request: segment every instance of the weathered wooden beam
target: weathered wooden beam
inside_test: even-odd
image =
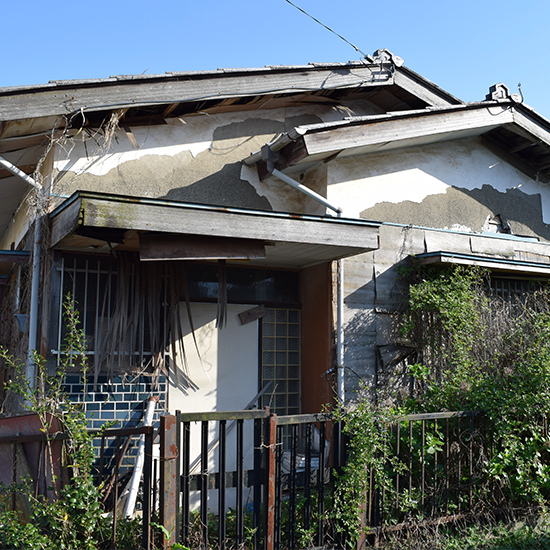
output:
[[[362,220],[326,217],[204,206],[150,199],[142,199],[82,192],[76,194],[52,214],[52,247],[80,226],[169,233],[205,235],[242,239],[251,237],[255,240],[328,246],[351,247],[358,251],[378,248],[378,223]]]
[[[490,135],[483,135],[482,138],[484,145],[496,155],[503,160],[507,162],[517,169],[533,179],[545,183],[550,182],[550,177],[543,173],[533,166],[524,161],[514,154],[511,153],[504,149],[500,143],[494,137]]]
[[[328,154],[333,154],[341,150],[358,149],[362,147],[384,144],[390,142],[398,143],[407,140],[428,137],[434,141],[443,137],[448,134],[450,140],[457,132],[463,132],[474,135],[482,131],[486,132],[501,125],[513,122],[512,113],[504,106],[492,106],[473,109],[469,108],[438,112],[426,112],[384,117],[379,120],[372,119],[360,124],[352,124],[335,128],[328,128],[313,132],[309,132],[303,136],[304,142],[309,155],[321,153]]]
[[[5,262],[15,264],[15,263],[20,264],[28,263],[30,258],[30,252],[24,251],[0,250],[0,262]]]
[[[222,237],[198,235],[156,234],[143,234],[139,236],[140,250],[140,260],[145,261],[172,260],[203,260],[226,259],[242,259],[265,258],[265,246],[263,241],[243,238],[239,239]]]
[[[264,305],[258,306],[245,311],[239,314],[239,316],[242,325],[245,325],[255,321],[264,317],[266,312],[266,309]]]
[[[181,422],[217,421],[222,420],[249,420],[261,418],[265,418],[270,414],[262,409],[258,410],[230,411],[220,411],[198,412],[181,413],[180,418]]]
[[[453,96],[409,69],[405,67],[397,67],[394,74],[395,84],[403,88],[424,101],[429,105],[440,106],[459,104],[464,103]]]
[[[164,536],[163,548],[169,548],[176,543],[176,536],[178,520],[177,513],[177,504],[179,496],[177,473],[177,462],[179,459],[179,450],[177,444],[177,437],[178,423],[175,415],[165,415],[160,417],[160,498],[159,502],[160,524],[164,526],[169,536]]]
[[[315,89],[326,90],[342,88],[374,87],[393,84],[393,78],[388,68],[377,80],[372,80],[372,69],[378,70],[378,66],[354,65],[328,68],[305,67],[300,70],[293,68],[267,68],[254,71],[223,71],[212,73],[185,73],[132,78],[117,77],[89,82],[57,82],[25,89],[4,90],[0,94],[0,120],[6,121],[65,114],[80,110],[93,111],[111,110],[122,107],[146,105],[171,105],[175,103],[232,97],[295,93]]]

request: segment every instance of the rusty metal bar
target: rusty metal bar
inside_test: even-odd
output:
[[[289,486],[289,512],[288,516],[289,524],[288,543],[290,550],[294,550],[295,546],[295,534],[296,512],[296,469],[297,447],[297,425],[291,425],[291,452]]]
[[[266,476],[264,488],[264,550],[274,550],[275,506],[275,499],[276,477],[275,469],[276,457],[276,445],[277,415],[273,415],[265,420],[265,429],[267,444],[265,465],[266,463]]]
[[[318,481],[318,512],[319,522],[317,535],[319,547],[324,545],[324,532],[322,519],[325,511],[324,505],[325,491],[325,450],[326,428],[326,422],[320,422],[320,443],[319,458]]]
[[[399,508],[399,494],[400,480],[400,476],[399,472],[396,472],[396,479],[395,502],[395,511],[397,516]],[[398,422],[396,430],[396,456],[400,459],[400,439],[401,433],[400,429],[400,425]]]
[[[262,488],[261,484],[262,480],[262,451],[261,430],[262,419],[255,419],[254,421],[254,475],[253,498],[253,547],[259,549],[260,545],[262,525],[261,514],[261,496]]]
[[[305,440],[305,478],[304,497],[305,499],[304,504],[303,521],[305,530],[308,531],[310,527],[311,513],[311,457],[312,429],[311,423],[307,423],[305,427],[306,431]]]
[[[218,546],[219,550],[225,550],[226,546],[226,490],[226,421],[222,419],[219,423],[219,442],[218,451],[219,473],[218,506]]]
[[[459,417],[458,419],[457,435],[458,439],[458,454],[457,485],[457,489],[458,511],[462,510],[461,509],[461,459],[462,451],[461,446],[462,448],[461,442],[462,438],[461,429],[461,420]]]
[[[426,443],[425,434],[425,421],[424,418],[421,422],[422,439],[421,442],[421,508],[423,515],[425,512],[425,441]]]
[[[201,422],[201,477],[200,500],[201,537],[200,547],[205,549],[208,548],[208,421],[206,420]]]
[[[145,450],[143,476],[143,498],[142,521],[142,546],[144,550],[150,550],[151,542],[150,522],[151,520],[151,492],[153,449],[153,433],[145,434]]]
[[[118,489],[119,460],[116,460],[114,475],[114,494],[113,517],[112,540],[112,548],[115,548],[116,542],[117,519]],[[120,449],[120,436],[116,436],[116,445],[117,449]]]
[[[152,487],[152,504],[151,508],[153,515],[157,508],[157,500],[158,494],[157,492],[158,488],[157,481],[159,473],[158,470],[158,460],[154,458],[153,464]]]
[[[475,427],[473,415],[470,419],[470,431],[469,454],[469,505],[471,510],[473,503],[473,489],[472,485],[473,473],[473,451],[474,429]]]
[[[432,420],[439,419],[452,418],[471,417],[480,415],[482,411],[450,411],[448,412],[428,413],[424,413],[414,414],[403,416],[399,416],[394,419],[397,421],[409,421]]]
[[[432,506],[431,515],[434,516],[437,502],[437,469],[438,464],[437,457],[438,452],[436,446],[434,454],[434,460],[433,483],[433,487]],[[434,432],[436,438],[438,434],[437,429],[437,418],[434,421]]]
[[[279,550],[281,545],[281,535],[282,527],[281,522],[282,512],[281,508],[282,502],[282,459],[283,455],[282,444],[282,427],[276,426],[277,433],[276,442],[277,440],[276,459],[276,487],[275,510],[274,550]]]
[[[445,477],[446,481],[445,483],[446,487],[445,508],[445,512],[448,516],[449,510],[449,491],[450,487],[449,472],[450,445],[449,437],[449,419],[446,419],[446,434],[445,457]]]
[[[413,481],[412,482],[413,462],[413,428],[412,421],[409,420],[409,477],[409,494],[411,494],[413,489],[412,485]]]
[[[12,447],[12,510],[15,511],[16,509],[16,491],[15,489],[17,481],[17,443],[11,443]]]
[[[190,423],[188,422],[183,422],[182,444],[181,449],[183,461],[182,466],[182,535],[181,537],[185,546],[190,546],[190,531],[189,527],[190,513],[190,452],[191,443]]]
[[[244,419],[238,419],[237,424],[237,431],[236,438],[237,444],[236,455],[237,465],[236,463],[237,476],[236,501],[236,543],[237,547],[242,545],[244,537],[244,521],[243,498],[244,472]]]

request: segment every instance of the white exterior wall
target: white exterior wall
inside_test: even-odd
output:
[[[498,157],[482,145],[479,140],[469,138],[400,150],[394,150],[379,155],[373,154],[361,157],[346,157],[329,163],[327,192],[329,200],[342,206],[346,216],[359,217],[360,212],[385,202],[395,204],[405,201],[420,203],[430,195],[445,194],[449,188],[480,189],[487,185],[502,193],[510,189],[518,189],[527,194],[541,196],[545,223],[550,223],[550,189],[547,184],[538,183]]]

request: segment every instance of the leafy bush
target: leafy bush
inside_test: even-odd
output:
[[[353,546],[362,532],[361,518],[369,492],[390,495],[395,494],[395,484],[399,473],[409,474],[409,465],[395,459],[396,438],[389,435],[389,425],[398,426],[400,416],[414,413],[465,410],[482,411],[488,431],[476,442],[479,452],[477,477],[457,481],[471,485],[475,511],[496,508],[512,510],[516,507],[535,506],[545,508],[550,498],[550,439],[547,423],[550,412],[550,288],[540,283],[527,286],[523,293],[503,298],[491,292],[489,275],[480,268],[457,267],[443,270],[416,271],[402,328],[402,335],[413,341],[417,349],[417,363],[410,366],[411,389],[384,401],[385,407],[362,399],[350,410],[341,405],[338,414],[350,439],[347,463],[339,477],[335,501],[336,516],[349,546]],[[398,503],[393,498],[379,499],[382,518],[424,519],[418,495],[403,490],[402,485]],[[443,468],[434,457],[443,450],[443,437],[435,423],[426,423],[425,439],[412,441],[411,445],[420,453],[423,447],[423,467]],[[385,513],[389,506],[400,506],[401,516]],[[462,501],[458,500],[466,510],[470,505],[470,498]]]
[[[87,431],[87,418],[83,403],[73,403],[67,399],[62,389],[64,375],[69,366],[79,366],[85,377],[87,368],[87,361],[84,332],[79,328],[79,319],[71,297],[67,296],[64,302],[64,312],[68,330],[60,366],[55,375],[48,375],[45,359],[35,352],[32,357],[37,371],[37,386],[26,378],[25,364],[12,356],[4,349],[0,349],[0,355],[15,374],[8,386],[9,390],[21,396],[25,407],[40,418],[43,433],[47,434],[55,417],[61,422],[68,437],[67,446],[68,467],[72,473],[70,483],[59,490],[56,489],[56,479],[53,475],[53,500],[34,496],[27,485],[4,488],[0,492],[0,549],[93,550],[110,547],[112,529],[111,520],[103,515],[100,490],[94,483],[92,468],[94,457],[91,434]],[[118,520],[118,537],[117,548],[137,548],[136,534],[141,531],[135,520]],[[26,495],[30,504],[30,521],[26,521],[17,513],[10,510],[11,494],[15,490]],[[51,466],[51,442],[47,441],[48,462]]]

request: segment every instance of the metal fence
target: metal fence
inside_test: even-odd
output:
[[[392,489],[378,490],[372,472],[370,489],[367,499],[365,525],[372,541],[376,544],[381,533],[401,530],[416,522],[445,518],[450,520],[465,512],[473,509],[479,496],[478,488],[483,477],[483,466],[490,450],[489,440],[482,413],[474,411],[457,411],[409,415],[397,418],[395,424],[385,427],[390,449],[400,468],[388,471]]]
[[[165,440],[161,440],[161,455],[164,459],[161,480],[161,520],[171,538],[166,543],[180,542],[192,548],[217,547],[221,549],[251,547],[272,550],[324,544],[329,534],[324,520],[325,500],[331,495],[330,454],[332,425],[326,415],[302,415],[277,417],[266,410],[215,413],[177,413],[175,417],[162,417],[161,432]]]
[[[327,414],[286,416],[271,415],[268,410],[230,412],[180,413],[161,417],[159,458],[154,459],[153,442],[155,432],[152,427],[107,430],[94,433],[97,456],[96,467],[97,482],[101,484],[104,509],[113,511],[113,545],[116,541],[117,509],[121,509],[123,478],[131,473],[130,464],[125,464],[137,439],[144,438],[143,477],[140,495],[142,521],[141,548],[148,550],[153,546],[168,548],[176,541],[193,548],[248,548],[278,550],[340,544],[329,518],[333,491],[333,468],[338,466],[339,451],[337,426]],[[397,470],[387,467],[392,483],[379,491],[371,473],[370,489],[365,496],[364,522],[367,542],[376,543],[383,534],[433,519],[463,516],[476,507],[485,462],[494,450],[494,443],[480,413],[471,411],[411,415],[396,419],[394,424],[383,427],[392,454],[401,466]],[[38,444],[47,437],[42,434],[31,436],[11,436],[0,439],[14,458],[8,465],[14,481],[18,479],[16,447],[24,443]],[[158,513],[163,530],[156,529],[153,537],[150,518]],[[57,433],[48,437],[62,440],[66,435]]]
[[[140,503],[142,522],[141,549],[150,550],[152,541],[151,532],[151,516],[156,507],[157,496],[154,481],[156,476],[153,467],[153,448],[154,428],[149,425],[136,428],[127,428],[100,430],[90,430],[94,437],[94,444],[98,450],[95,472],[98,484],[103,487],[102,494],[102,502],[104,509],[112,512],[112,546],[116,544],[118,519],[126,509],[125,502],[129,497],[128,493],[121,494],[121,489],[127,486],[132,470],[127,467],[126,461],[130,459],[134,468],[137,461],[142,460],[142,480],[140,494]],[[129,451],[132,447],[137,448],[142,439],[142,456],[136,460]],[[100,445],[95,445],[96,440]]]

